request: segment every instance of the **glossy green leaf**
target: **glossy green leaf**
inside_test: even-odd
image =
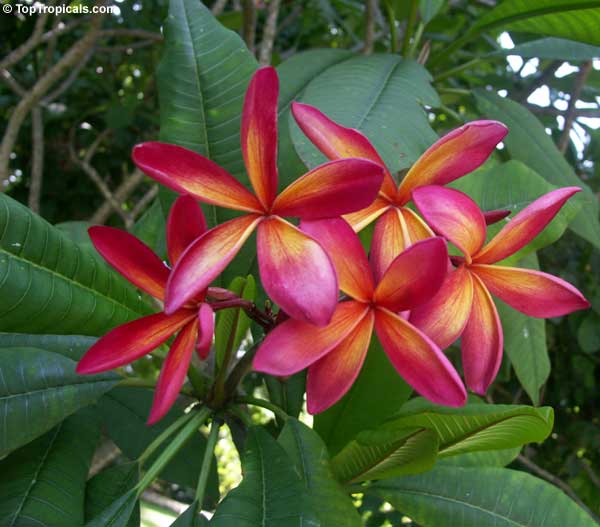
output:
[[[377,339],[373,339],[370,346],[362,369],[357,379],[347,394],[337,403],[329,409],[314,417],[314,428],[327,444],[330,453],[333,457],[351,440],[361,431],[374,428],[383,422],[387,418],[399,410],[411,394],[411,388],[404,382],[390,362]]]
[[[568,61],[578,62],[590,60],[594,57],[600,56],[600,46],[594,46],[570,40],[559,38],[548,37],[519,44],[510,49],[504,49],[495,53],[505,55],[517,55],[526,58],[531,58],[536,57],[540,59],[558,59]]]
[[[98,401],[98,412],[108,435],[129,459],[136,459],[154,439],[177,419],[183,412],[182,406],[176,403],[166,416],[153,426],[146,425],[154,394],[153,390],[137,388],[116,388]],[[161,478],[170,482],[193,488],[196,486],[206,443],[205,437],[199,432],[183,447],[161,473]],[[209,477],[204,505],[208,508],[214,507],[219,498],[217,470],[214,462]],[[155,455],[148,460],[149,464],[157,457]]]
[[[356,128],[365,134],[374,145],[392,173],[412,165],[423,151],[438,139],[421,105],[438,106],[439,97],[430,84],[430,76],[422,66],[412,61],[402,61],[399,56],[379,54],[369,56],[355,57],[329,68],[310,82],[301,98],[302,102],[314,105],[335,121],[345,126]],[[300,158],[311,168],[326,159],[290,119],[292,139]]]
[[[370,446],[387,444],[406,433],[406,429],[416,429],[421,428],[435,431],[439,439],[439,456],[443,457],[468,452],[513,448],[531,442],[541,442],[550,434],[553,424],[553,410],[549,407],[536,408],[527,406],[509,405],[470,404],[461,408],[453,408],[437,406],[422,398],[416,398],[407,403],[398,414],[376,429],[361,433],[357,439],[361,444]]]
[[[388,442],[379,442],[375,445],[369,445],[353,439],[346,447],[333,458],[331,464],[336,477],[342,482],[355,482],[421,473],[431,469],[435,463],[440,440],[434,431],[421,428],[415,430],[409,428],[399,431],[394,439]]]
[[[200,514],[198,503],[197,501],[194,501],[171,525],[170,527],[206,527],[209,523],[205,516]]]
[[[582,208],[570,225],[571,230],[596,246],[600,248],[600,223],[598,219],[598,204],[595,196],[588,186],[580,180],[558,150],[540,122],[531,112],[521,105],[511,100],[481,89],[474,90],[478,108],[486,117],[499,120],[506,124],[510,130],[504,141],[507,150],[511,157],[522,162],[534,170],[552,184],[560,187],[567,186],[579,186],[585,190],[571,199],[573,203],[581,203]]]
[[[69,239],[81,246],[88,248],[94,252],[94,249],[90,238],[88,234],[88,230],[93,224],[89,222],[81,221],[69,221],[60,223],[54,225],[57,229],[64,233]]]
[[[92,403],[113,387],[120,377],[110,371],[103,374],[82,376],[75,373],[76,363],[67,357],[41,349],[31,348],[6,348],[0,350],[0,413],[2,420],[0,438],[0,457],[25,444],[46,432],[79,409]]]
[[[239,349],[242,340],[245,338],[250,327],[251,321],[242,308],[230,308],[218,311],[215,329],[215,358],[218,366],[220,367],[226,354],[227,350],[232,351],[235,358],[235,352]],[[256,283],[252,275],[248,275],[246,278],[240,277],[236,277],[226,288],[241,298],[253,302],[256,298]]]
[[[592,527],[596,524],[590,517],[559,489],[526,473],[502,468],[477,468],[439,467],[432,471],[416,476],[380,481],[368,488],[368,492],[376,495],[407,515],[424,527],[438,527],[448,525],[455,527],[562,527],[570,526]]]
[[[289,417],[278,439],[279,443],[286,451],[303,481],[310,509],[314,511],[318,519],[318,525],[326,526],[330,525],[338,527],[360,527],[362,522],[350,498],[334,478],[329,463],[329,457],[326,446],[318,435],[314,431],[295,419]]]
[[[97,516],[89,522],[85,524],[85,527],[127,527],[129,521],[134,511],[137,501],[137,491],[132,489],[113,502],[103,511]]]
[[[264,380],[269,393],[269,400],[284,410],[289,415],[297,419],[302,409],[306,387],[306,369],[293,375],[285,378],[266,375]]]
[[[521,451],[521,447],[514,447],[516,448],[466,453],[438,459],[437,464],[439,466],[481,467],[502,467],[507,465],[514,461]]]
[[[77,335],[44,335],[13,333],[0,333],[0,353],[2,353],[1,348],[23,347],[30,348],[37,348],[62,355],[74,361],[79,361],[84,354],[98,339],[92,337]]]
[[[115,465],[105,469],[94,476],[87,483],[85,493],[86,493],[85,504],[85,519],[88,522],[100,515],[116,501],[122,496],[132,490],[139,480],[139,465],[135,462],[128,462],[121,464]],[[134,527],[139,526],[140,520],[139,507],[135,507],[127,524],[128,527]]]
[[[521,161],[512,160],[495,166],[489,170],[475,172],[457,180],[452,186],[464,192],[477,202],[482,210],[492,210],[503,209],[510,210],[511,214],[505,221],[509,221],[521,210],[543,195],[557,188]],[[557,215],[543,231],[524,248],[503,261],[508,265],[512,265],[526,255],[551,244],[560,238],[571,222],[580,211],[581,201],[574,197],[565,204]],[[488,239],[495,235],[503,226],[503,221],[488,227]]]
[[[149,310],[138,291],[122,277],[112,270],[91,250],[83,249],[57,229],[19,203],[4,194],[0,194],[0,297],[3,301],[0,311],[0,330],[14,332],[70,334],[75,333],[93,335],[100,335],[115,326],[140,316]]]
[[[444,0],[419,0],[419,9],[421,17],[422,23],[426,24],[434,18],[434,17],[444,5]]]
[[[30,527],[37,526],[54,527],[81,526],[84,522],[84,506],[85,484],[92,457],[99,437],[99,428],[93,417],[93,413],[87,409],[67,419],[39,438],[16,451],[0,462],[0,527]]]
[[[303,483],[285,450],[270,435],[264,428],[252,427],[248,433],[245,450],[242,459],[243,481],[229,493],[219,505],[210,523],[211,527],[255,527],[259,525],[263,527],[312,527],[319,525],[313,511],[309,509]]]

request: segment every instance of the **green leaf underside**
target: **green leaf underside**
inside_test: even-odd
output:
[[[84,492],[86,478],[99,435],[99,428],[93,418],[93,412],[87,409],[67,419],[42,436],[16,451],[0,462],[0,526],[5,527],[29,527],[41,525],[51,527],[82,526],[84,521]]]
[[[477,468],[439,467],[428,473],[378,482],[364,490],[380,497],[424,527],[439,527],[447,525],[454,527],[592,527],[596,524],[583,510],[557,488],[526,473],[502,468]]]
[[[0,351],[0,414],[2,421],[0,428],[0,457],[36,438],[79,409],[92,403],[113,387],[118,380],[118,376],[110,372],[104,374],[84,376],[75,373],[76,363],[70,359],[58,354],[36,348],[5,348]]]
[[[120,497],[115,501],[106,509],[92,520],[85,525],[85,527],[126,527],[134,511],[137,501],[137,492],[132,489]]]
[[[521,451],[521,447],[514,447],[516,448],[507,449],[484,451],[475,452],[460,454],[449,457],[439,458],[437,462],[438,466],[482,467],[503,467],[514,461]]]
[[[0,354],[2,348],[20,347],[35,348],[41,349],[62,355],[72,360],[79,361],[84,354],[98,339],[92,337],[77,335],[37,335],[18,333],[0,333]]]
[[[0,331],[40,333],[51,331],[58,334],[79,333],[91,335],[100,335],[115,326],[149,312],[149,308],[138,291],[122,277],[112,270],[91,250],[83,249],[57,229],[16,201],[3,194],[0,197],[0,297],[4,299],[3,305],[0,309]]]
[[[321,526],[335,525],[337,527],[360,527],[362,524],[359,516],[349,497],[334,478],[329,463],[329,457],[326,446],[318,435],[314,431],[295,419],[289,417],[278,439],[279,444],[284,448],[292,461],[304,484],[310,509],[315,513]]]
[[[571,40],[549,37],[518,44],[512,49],[504,49],[493,54],[507,55],[517,55],[525,58],[556,59],[572,61],[577,62],[590,60],[591,58],[600,56],[600,46],[593,46]]]
[[[580,180],[546,133],[541,123],[531,112],[521,105],[507,98],[503,98],[494,93],[476,88],[474,92],[478,108],[487,118],[498,119],[507,125],[510,131],[503,141],[511,157],[522,162],[541,175],[549,182],[559,187],[570,186],[580,186],[585,191],[571,198],[572,203],[582,203],[582,208],[570,225],[570,229],[597,247],[600,247],[600,224],[598,220],[598,204],[595,196],[588,186]]]
[[[412,165],[425,149],[437,140],[437,136],[430,126],[426,115],[421,105],[438,106],[440,100],[430,84],[430,76],[424,68],[415,62],[405,61],[394,55],[376,54],[368,57],[355,57],[329,68],[309,83],[301,98],[302,102],[316,106],[330,118],[342,125],[358,129],[369,138],[392,173]],[[291,134],[296,150],[306,165],[313,167],[323,162],[325,158],[290,119]]]

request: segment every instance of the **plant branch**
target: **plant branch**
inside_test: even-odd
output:
[[[212,423],[206,445],[198,482],[196,492],[195,498],[201,508],[204,500],[205,492],[214,452],[222,422],[215,418]]]
[[[283,409],[269,401],[252,397],[236,397],[235,400],[236,403],[245,404],[256,406],[269,410],[271,412],[283,421],[285,421],[290,417]]]
[[[2,79],[9,88],[17,95],[21,97],[25,97],[26,91],[16,80],[8,70],[4,69],[0,71],[0,75]]]
[[[274,42],[277,32],[277,22],[280,6],[280,0],[270,0],[268,5],[267,18],[263,30],[263,39],[261,43],[259,54],[259,61],[260,65],[269,65],[271,62]]]
[[[372,54],[374,50],[375,36],[375,22],[376,0],[367,0],[365,3],[365,31],[364,44],[363,48],[362,53],[366,55]]]
[[[43,175],[44,145],[44,129],[42,108],[39,105],[32,109],[32,148],[30,186],[28,200],[28,206],[34,212],[39,214],[40,210],[40,204]]]
[[[228,0],[216,0],[211,9],[212,14],[216,17],[220,15],[224,10],[227,4]]]
[[[142,197],[135,205],[132,209],[130,215],[132,219],[136,219],[154,199],[158,195],[159,189],[159,185],[153,185]],[[122,203],[121,201],[118,202]]]
[[[143,181],[145,176],[137,167],[130,175],[126,176],[122,182],[113,193],[114,199],[121,204],[120,209],[122,208],[122,205]],[[94,224],[104,224],[113,212],[114,210],[111,202],[105,200],[105,201],[90,218],[89,221]]]
[[[49,12],[44,12],[37,17],[32,34],[30,36],[26,41],[10,53],[0,62],[0,70],[9,68],[13,65],[18,62],[41,42],[42,37],[45,25],[49,15]]]
[[[521,103],[525,103],[531,94],[540,87],[545,84],[553,78],[556,71],[564,61],[557,61],[552,62],[545,68],[529,83],[527,85],[516,91],[511,96],[512,99]],[[527,62],[523,61],[523,67]]]
[[[247,47],[254,54],[255,46],[256,20],[257,18],[254,0],[242,0],[243,18],[243,37]]]
[[[583,88],[592,69],[592,61],[590,60],[582,64],[578,73],[575,79],[572,91],[571,91],[564,125],[562,133],[558,143],[558,148],[561,153],[565,153],[570,141],[570,132],[576,117],[576,104],[581,94]]]

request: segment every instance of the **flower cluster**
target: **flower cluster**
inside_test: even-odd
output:
[[[106,260],[135,285],[165,304],[163,311],[120,326],[99,340],[79,362],[78,373],[94,373],[129,364],[177,335],[162,366],[149,423],[160,419],[174,402],[185,379],[194,348],[204,360],[210,351],[214,329],[214,310],[236,304],[225,290],[209,287],[232,260],[255,230],[260,279],[264,290],[285,315],[265,337],[254,358],[254,370],[285,377],[307,368],[307,402],[310,413],[318,413],[340,400],[360,373],[374,331],[394,368],[415,390],[435,403],[457,407],[466,403],[467,393],[463,381],[443,351],[461,336],[462,362],[467,388],[483,395],[495,377],[501,362],[503,345],[502,328],[491,293],[526,315],[545,318],[566,314],[590,305],[577,289],[557,277],[538,271],[495,265],[532,241],[579,188],[562,188],[544,195],[516,215],[486,244],[486,225],[505,218],[506,211],[482,212],[466,194],[443,186],[481,166],[508,132],[505,126],[495,121],[475,121],[453,131],[428,148],[398,185],[369,140],[356,130],[340,126],[314,107],[293,102],[292,115],[305,134],[329,159],[278,193],[277,150],[277,118],[278,80],[274,68],[260,68],[251,80],[245,99],[241,127],[242,154],[253,193],[211,160],[179,146],[156,142],[140,144],[133,151],[134,163],[149,176],[181,194],[170,212],[167,226],[168,266],[143,243],[127,233],[107,227],[90,228],[91,241]],[[242,212],[237,217],[208,230],[197,201]],[[368,258],[356,233],[377,219]],[[299,227],[284,217],[299,217]],[[412,201],[418,213],[407,205]]]

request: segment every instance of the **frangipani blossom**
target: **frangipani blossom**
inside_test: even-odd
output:
[[[344,127],[331,120],[315,107],[299,103],[292,103],[292,112],[300,128],[322,153],[330,159],[339,159],[354,156],[370,159],[384,167],[384,180],[377,199],[366,209],[344,216],[357,233],[378,218],[373,237],[372,247],[380,256],[373,263],[376,278],[381,277],[389,264],[401,251],[416,241],[433,236],[432,230],[406,205],[411,199],[411,191],[423,185],[444,185],[473,171],[486,161],[498,143],[504,138],[508,131],[502,123],[486,120],[474,121],[452,131],[437,141],[415,162],[398,186],[374,147],[367,138],[358,130]],[[499,218],[489,216],[494,222]]]
[[[308,367],[307,388],[308,411],[314,414],[322,412],[342,397],[354,382],[363,364],[374,329],[391,362],[405,380],[418,392],[434,402],[451,406],[462,406],[466,400],[466,391],[455,369],[433,340],[396,313],[411,309],[433,296],[442,284],[447,271],[448,259],[446,244],[441,238],[435,237],[416,243],[396,257],[380,280],[376,282],[365,253],[357,236],[345,219],[338,219],[301,222],[301,228],[317,239],[329,253],[336,267],[341,290],[352,299],[338,303],[329,326],[317,327],[302,321],[290,319],[277,326],[265,339],[255,356],[253,365],[255,370],[278,376],[287,376]]]
[[[158,380],[148,424],[153,424],[164,416],[177,398],[186,376],[194,347],[202,360],[207,357],[211,347],[214,330],[214,314],[210,305],[204,302],[206,290],[172,314],[158,313],[141,318],[117,327],[101,338],[92,346],[78,363],[76,371],[81,374],[90,374],[110,370],[130,363],[146,355],[178,333],[166,357]],[[111,227],[98,226],[89,228],[89,235],[95,247],[108,263],[132,283],[161,302],[164,298],[166,285],[171,271],[150,248],[133,235]],[[167,223],[167,249],[171,264],[175,264],[187,246],[206,231],[206,221],[199,206],[190,196],[182,196],[177,199],[171,209]]]
[[[242,119],[241,141],[244,161],[255,195],[249,191],[225,170],[203,156],[175,145],[153,142],[139,145],[134,149],[133,158],[138,167],[151,177],[179,192],[187,192],[201,201],[248,213],[213,228],[190,246],[176,266],[168,282],[165,309],[166,313],[173,313],[210,284],[231,261],[251,234],[257,229],[257,248],[260,276],[266,292],[289,316],[320,325],[328,324],[338,298],[337,280],[332,262],[318,242],[281,217],[288,216],[310,219],[334,217],[366,207],[375,199],[383,177],[383,169],[374,162],[364,159],[336,160],[317,167],[294,182],[278,195],[277,148],[277,103],[279,87],[276,71],[269,66],[258,70],[250,82],[246,95]]]
[[[577,289],[561,279],[549,274],[533,270],[492,265],[515,253],[535,238],[554,217],[569,198],[581,189],[574,187],[561,188],[544,195],[522,210],[511,220],[485,245],[486,229],[484,216],[473,200],[459,191],[436,186],[427,186],[413,190],[413,199],[418,209],[433,230],[453,243],[465,256],[452,259],[458,265],[448,276],[444,284],[435,297],[411,312],[410,320],[444,349],[462,335],[461,343],[464,372],[467,386],[476,393],[484,394],[495,377],[500,366],[503,350],[503,333],[499,317],[490,292],[525,315],[542,318],[555,317],[589,307],[589,303]]]

